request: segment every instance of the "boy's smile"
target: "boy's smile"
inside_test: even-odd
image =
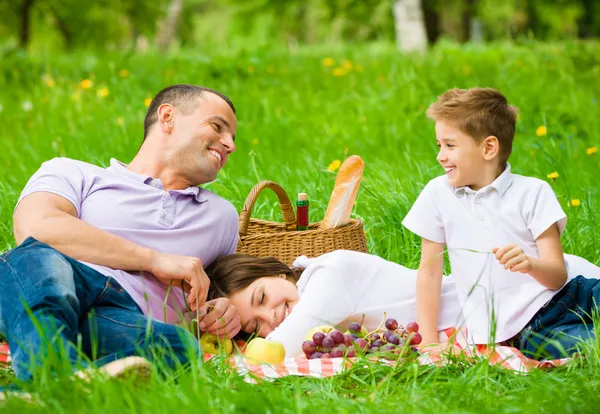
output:
[[[435,126],[436,132],[436,139],[439,150],[437,159],[444,169],[448,177],[449,184],[453,187],[461,187],[468,186],[476,191],[490,184],[497,176],[496,160],[486,160],[485,153],[485,140],[478,144],[474,139],[457,128],[453,127],[442,121],[438,121]]]

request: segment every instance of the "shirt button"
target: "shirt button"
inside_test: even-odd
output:
[[[475,202],[477,204],[481,204],[481,200],[480,199],[476,199]]]
[[[157,182],[155,180],[151,180],[150,185],[154,187],[157,187]]]

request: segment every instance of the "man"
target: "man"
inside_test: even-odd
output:
[[[230,203],[197,185],[212,181],[234,151],[237,122],[233,103],[224,95],[211,89],[190,85],[173,85],[159,92],[150,105],[144,123],[144,141],[138,153],[127,166],[113,158],[106,169],[75,160],[57,158],[44,163],[28,182],[14,211],[14,232],[18,247],[0,256],[0,332],[9,342],[14,370],[19,379],[29,380],[45,358],[52,354],[76,364],[79,358],[75,343],[81,342],[83,352],[100,366],[130,355],[139,355],[151,359],[159,355],[170,367],[185,362],[199,351],[196,339],[186,330],[174,324],[189,320],[189,311],[196,312],[202,331],[232,337],[240,330],[239,314],[227,300],[206,302],[209,281],[202,267],[219,256],[234,253],[237,242],[237,213]]]

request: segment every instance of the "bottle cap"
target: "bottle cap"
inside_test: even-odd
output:
[[[306,201],[307,199],[307,194],[302,192],[298,194],[298,200],[301,201]]]

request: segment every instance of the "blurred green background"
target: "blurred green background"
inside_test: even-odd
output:
[[[380,41],[396,42],[396,29],[403,25],[402,15],[393,12],[396,7],[411,9],[409,19],[421,18],[429,45],[445,38],[457,42],[517,41],[535,39],[546,41],[595,38],[600,34],[600,3],[596,0],[305,0],[95,0],[84,2],[76,0],[0,0],[0,46],[5,49],[19,48],[37,52],[52,52],[78,48],[125,51],[187,47],[201,53],[270,47],[294,48],[300,45],[315,45]]]

